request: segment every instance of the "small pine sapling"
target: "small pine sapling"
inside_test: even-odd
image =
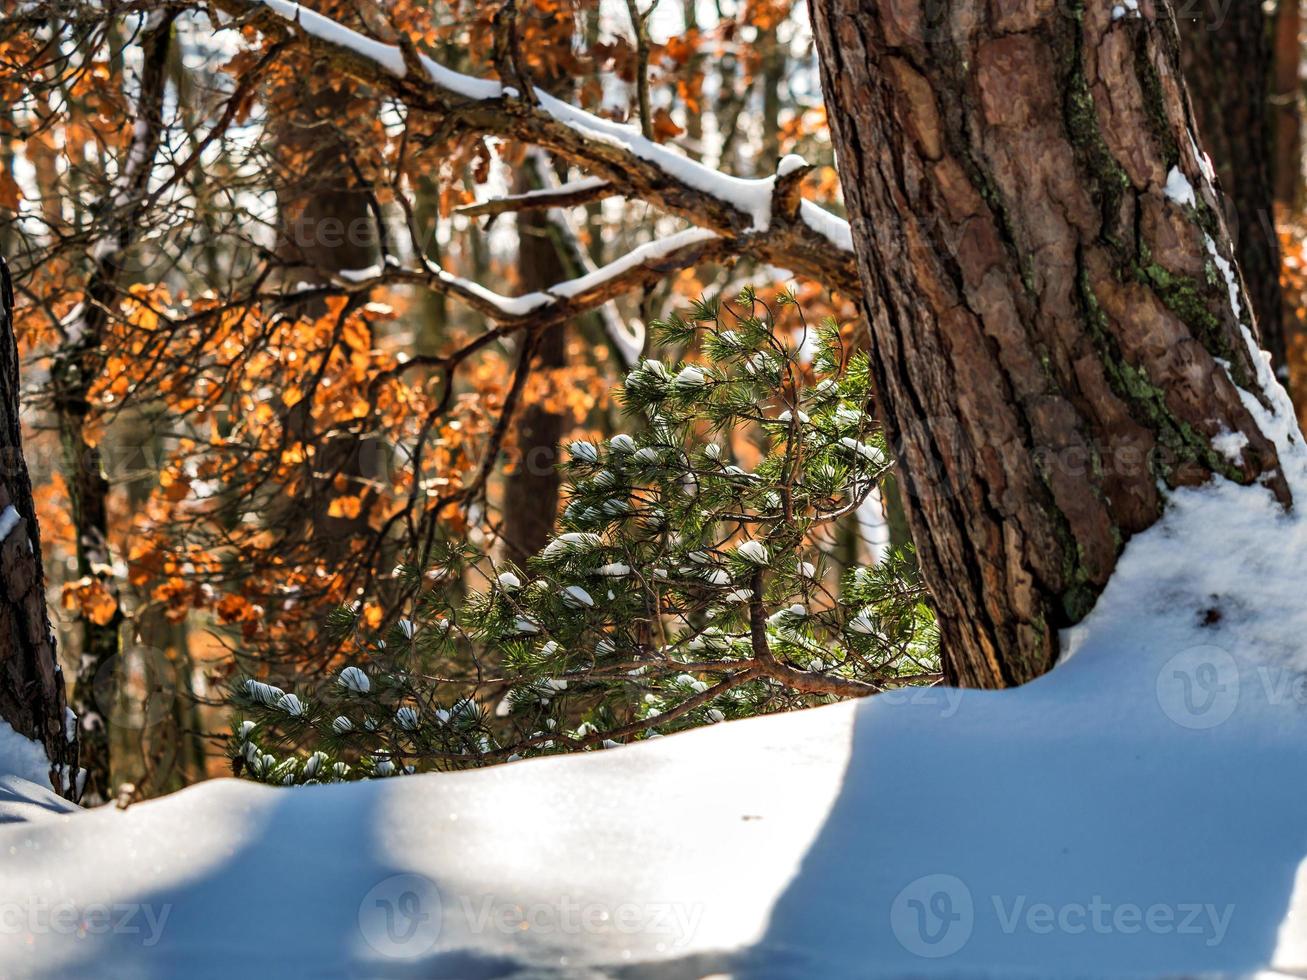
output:
[[[811,329],[793,298],[782,294],[774,310],[747,288],[734,304],[706,299],[653,326],[664,349],[701,349],[701,361],[646,360],[628,374],[618,393],[633,426],[603,443],[577,441],[568,446],[566,503],[555,538],[523,567],[499,563],[462,545],[443,549],[433,569],[404,571],[426,583],[412,609],[378,637],[361,628],[358,606],[337,611],[327,631],[358,644],[364,664],[345,667],[314,695],[300,698],[252,679],[234,691],[238,716],[231,750],[251,778],[289,784],[470,766],[542,754],[606,747],[697,726],[939,680],[938,632],[908,551],[894,552],[877,564],[837,570],[819,545],[825,531],[851,519],[888,472],[890,461],[879,429],[867,410],[871,394],[866,355],[847,349],[833,320]],[[735,456],[742,439],[752,449],[756,464],[747,470]],[[480,577],[484,584],[470,593],[448,587]],[[786,314],[798,322],[792,330],[777,324]]]

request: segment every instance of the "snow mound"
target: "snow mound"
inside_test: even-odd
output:
[[[1281,513],[1264,489],[1223,483],[1178,493],[1165,520],[1134,541],[1093,615],[1065,638],[1070,654],[1053,673],[1013,692],[924,689],[703,730],[621,749],[462,773],[283,791],[223,779],[133,808],[58,814],[32,804],[0,829],[0,964],[21,976],[250,977],[980,977],[1305,975],[1307,953],[1307,520]],[[1307,502],[1302,452],[1285,453],[1292,483]]]
[[[0,774],[17,776],[42,786],[49,783],[50,762],[41,744],[18,733],[10,724],[0,718]]]

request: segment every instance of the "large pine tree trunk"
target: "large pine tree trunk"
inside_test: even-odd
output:
[[[882,421],[895,447],[914,541],[941,619],[947,672],[959,684],[993,687],[1020,683],[1049,669],[1058,654],[1058,630],[1085,616],[1108,580],[1126,541],[1158,520],[1168,487],[1202,484],[1216,473],[1245,484],[1259,481],[1287,505],[1291,499],[1268,426],[1275,382],[1246,339],[1250,321],[1212,184],[1205,175],[1180,71],[1177,28],[1166,0],[1069,5],[1048,0],[811,0],[826,99],[859,261]]]
[[[1268,19],[1260,2],[1227,3],[1223,0],[1198,0],[1179,13],[1182,62],[1196,117],[1200,145],[1208,152],[1217,173],[1222,194],[1228,199],[1226,216],[1255,317],[1262,346],[1272,354],[1277,368],[1286,364],[1280,285],[1280,250],[1274,222],[1274,205],[1272,115],[1270,102],[1272,65]]]
[[[21,444],[18,354],[12,319],[13,296],[7,267],[0,258],[0,457],[5,465],[0,466],[0,717],[20,734],[43,743],[50,763],[50,783],[55,791],[74,801],[79,796],[77,728],[67,716],[64,678],[57,661],[55,642],[47,612],[39,530],[33,503],[30,479]]]

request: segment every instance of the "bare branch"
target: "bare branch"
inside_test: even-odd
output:
[[[472,217],[487,215],[495,216],[507,212],[572,207],[584,205],[622,193],[606,181],[591,177],[548,188],[494,198],[456,208],[456,213]]]
[[[626,5],[633,29],[637,54],[636,78],[641,131],[645,139],[652,141],[654,136],[648,74],[650,53],[647,23],[659,0],[654,0],[646,11],[640,12],[636,0],[626,0]]]

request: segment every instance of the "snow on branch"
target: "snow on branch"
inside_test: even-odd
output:
[[[611,299],[597,307],[597,314],[607,336],[627,369],[635,367],[642,355],[646,337],[644,323],[636,321],[629,325],[624,321],[616,303]],[[568,267],[589,274],[597,272],[596,264],[580,241],[567,211],[561,205],[548,208],[546,216],[555,236],[556,246]],[[531,149],[527,156],[527,164],[534,169],[537,178],[542,184],[542,190],[558,192],[565,186],[560,181],[546,154],[538,149]]]
[[[709,229],[693,228],[641,245],[612,262],[544,290],[506,297],[471,280],[452,274],[431,260],[424,260],[424,269],[418,270],[388,266],[337,273],[336,278],[348,292],[365,291],[386,283],[411,283],[457,298],[505,328],[543,325],[563,320],[601,306],[619,295],[666,278],[672,272],[730,254],[730,244]]]
[[[849,296],[860,292],[849,226],[844,220],[797,196],[797,179],[806,165],[800,158],[787,158],[772,178],[748,179],[727,175],[642,136],[636,128],[593,115],[537,89],[525,100],[515,88],[454,71],[417,52],[402,34],[398,44],[387,44],[350,29],[332,19],[285,0],[217,0],[220,8],[269,32],[297,34],[337,64],[342,71],[416,110],[439,115],[459,130],[494,134],[538,146],[588,171],[596,179],[611,185],[612,193],[644,200],[734,243],[727,249],[813,279]]]

